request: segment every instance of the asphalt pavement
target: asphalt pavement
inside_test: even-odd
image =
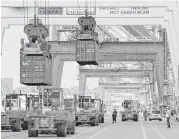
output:
[[[92,127],[88,125],[84,125],[77,127],[76,128],[76,133],[73,135],[67,135],[66,139],[179,139],[179,122],[178,122],[174,120],[171,121],[171,128],[167,128],[165,119],[164,117],[162,121],[144,121],[142,116],[138,122],[130,121],[121,122],[120,115],[117,118],[117,123],[112,123],[112,119],[111,115],[108,114],[105,118],[105,123],[95,127]],[[22,130],[21,132],[17,133],[9,131],[1,131],[1,138],[4,139],[25,139],[29,138],[27,132]],[[55,135],[39,135],[39,137],[34,137],[30,139],[34,139],[37,138],[42,139],[50,139],[57,138],[57,136]]]

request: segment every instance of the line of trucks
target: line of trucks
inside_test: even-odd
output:
[[[64,98],[63,88],[57,89],[44,89],[43,93],[27,95],[28,94],[9,94],[6,96],[6,100],[4,104],[6,111],[1,113],[1,130],[10,130],[10,129],[14,132],[20,132],[21,129],[28,130],[28,137],[38,137],[39,134],[55,134],[59,137],[64,137],[68,134],[75,134],[75,127],[84,124],[89,124],[94,127],[100,123],[104,123],[104,105],[102,100],[98,99],[93,99],[89,96],[78,96],[74,95],[73,97],[68,98]],[[26,110],[20,110],[21,105],[21,101],[20,96],[25,96],[26,100],[25,106]]]

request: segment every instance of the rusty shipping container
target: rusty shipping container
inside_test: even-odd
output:
[[[52,60],[47,58],[48,57],[42,56],[21,56],[20,59],[20,81],[22,84],[31,86],[36,85],[45,85],[49,86],[52,85]]]
[[[98,46],[96,42],[97,41],[92,40],[84,41],[78,40],[76,43],[76,61],[81,65],[98,65],[99,60],[98,59]]]

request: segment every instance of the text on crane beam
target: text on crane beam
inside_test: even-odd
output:
[[[38,14],[41,15],[63,15],[63,8],[61,7],[39,7],[38,10]]]
[[[67,8],[66,11],[66,15],[85,15],[85,8]],[[87,10],[87,11],[89,15],[95,15],[96,13],[96,12],[95,8],[92,8],[92,7]]]
[[[149,7],[128,7],[130,8],[124,7],[100,7],[99,10],[102,11],[110,11],[107,13],[112,15],[113,14],[117,14],[124,15],[124,14],[128,15],[143,14],[150,14],[150,10]]]

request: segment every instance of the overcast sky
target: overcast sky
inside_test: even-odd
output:
[[[11,26],[10,29],[7,29],[4,36],[2,52],[3,55],[1,57],[1,74],[2,78],[13,78],[13,90],[14,88],[23,86],[24,85],[20,84],[20,57],[19,53],[21,45],[20,43],[20,39],[26,37],[23,32],[23,26]],[[69,88],[72,86],[77,86],[78,84],[77,76],[78,72],[78,64],[75,62],[65,62],[64,68],[63,70],[62,83],[61,87]],[[87,84],[89,88],[93,88],[98,84],[97,79],[92,78],[94,79],[88,79]]]

